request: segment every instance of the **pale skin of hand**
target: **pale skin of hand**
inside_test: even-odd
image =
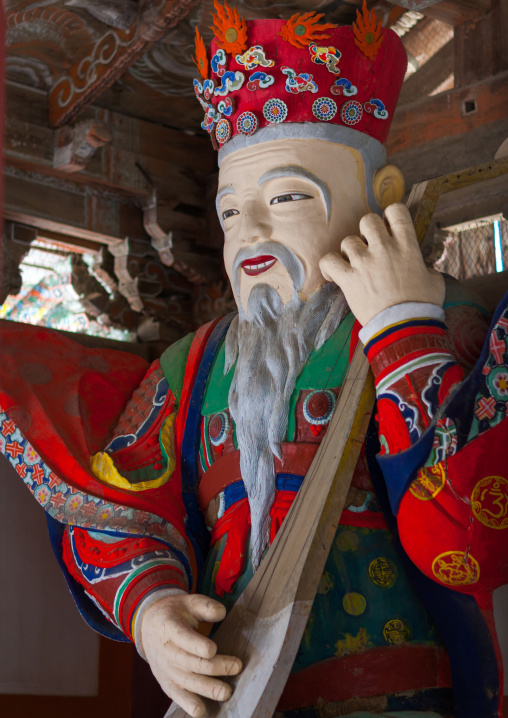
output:
[[[222,604],[206,596],[198,594],[188,595],[179,594],[162,598],[147,609],[142,619],[141,630],[142,646],[152,671],[165,693],[191,716],[201,718],[207,712],[201,696],[224,702],[231,696],[232,688],[216,676],[230,676],[238,674],[242,668],[242,662],[237,658],[217,654],[217,647],[214,641],[200,634],[196,629],[199,621],[216,622],[224,619],[227,610]]]
[[[425,302],[442,306],[445,294],[444,280],[438,272],[425,266],[409,212],[403,203],[391,204],[385,211],[384,220],[376,214],[365,215],[360,222],[360,233],[363,237],[349,236],[342,241],[339,253],[327,253],[320,261],[320,270],[325,280],[335,282],[343,291],[353,313],[363,326],[383,310],[404,302]]]

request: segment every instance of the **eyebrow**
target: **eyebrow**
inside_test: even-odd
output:
[[[299,166],[286,166],[272,169],[262,175],[258,182],[259,186],[273,179],[284,177],[295,177],[303,179],[313,184],[319,193],[325,205],[327,213],[327,219],[330,220],[331,206],[331,197],[330,192],[326,184],[314,174]]]

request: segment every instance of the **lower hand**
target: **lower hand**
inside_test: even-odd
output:
[[[341,253],[329,253],[320,260],[320,268],[324,278],[337,284],[343,291],[351,309],[360,323],[364,325],[384,309],[405,302],[422,302],[442,305],[445,293],[444,280],[438,272],[425,266],[409,212],[402,203],[391,204],[385,211],[384,220],[376,214],[365,215],[360,222],[360,232],[365,241],[355,236],[346,237],[341,244]]]
[[[222,604],[204,595],[181,595],[166,596],[147,609],[142,619],[141,632],[141,639],[144,651],[153,673],[166,694],[189,714],[195,718],[202,718],[207,711],[201,696],[224,702],[230,698],[232,690],[230,686],[215,676],[229,676],[238,674],[243,666],[239,659],[229,656],[217,655],[217,646],[212,640],[202,635],[196,630],[199,621],[216,622],[224,619],[226,611]]]

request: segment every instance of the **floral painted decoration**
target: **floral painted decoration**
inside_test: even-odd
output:
[[[330,92],[335,95],[353,96],[357,94],[358,89],[352,82],[345,78],[341,78],[336,80],[330,88]]]
[[[374,11],[369,12],[367,8],[366,0],[364,0],[362,8],[362,15],[357,9],[357,18],[353,25],[353,29],[355,37],[354,42],[367,58],[373,60],[379,51],[383,38],[381,31],[381,21],[378,21]]]
[[[275,80],[274,76],[261,71],[255,71],[249,78],[247,85],[247,89],[251,91],[255,91],[258,89],[265,89],[272,85]]]
[[[279,35],[285,40],[295,47],[300,48],[304,48],[314,41],[319,42],[329,38],[329,35],[324,33],[325,30],[336,28],[336,24],[329,23],[319,24],[319,20],[325,15],[312,12],[302,14],[296,13],[290,18],[280,30]]]
[[[319,46],[315,43],[309,43],[309,49],[312,62],[322,65],[326,65],[327,68],[332,74],[339,75],[340,71],[338,64],[341,56],[341,52],[337,48],[326,46],[323,47]]]
[[[257,118],[253,112],[246,111],[239,116],[237,120],[237,128],[238,132],[244,135],[249,136],[253,134],[258,128],[258,122]]]
[[[193,82],[194,91],[198,100],[202,107],[206,112],[208,106],[203,97],[204,92],[203,85],[196,79],[194,79]]]
[[[314,82],[312,74],[306,73],[297,74],[294,70],[288,67],[282,67],[281,72],[287,76],[285,87],[286,91],[295,94],[306,91],[317,93],[318,91],[318,85]]]
[[[229,97],[224,98],[226,99],[222,99],[218,102],[217,107],[218,111],[223,115],[229,117],[233,114],[235,110],[235,106],[233,100]]]
[[[266,59],[265,51],[261,45],[257,45],[250,48],[242,55],[238,54],[235,59],[237,63],[244,66],[246,70],[252,70],[259,66],[264,67],[274,67],[275,61]]]
[[[196,53],[193,59],[203,80],[207,80],[209,67],[206,49],[203,38],[200,34],[197,27],[196,29],[195,44],[195,49]]]
[[[238,71],[235,72],[231,71],[227,71],[221,78],[222,81],[220,86],[216,88],[214,92],[215,96],[226,96],[231,92],[240,89],[244,83],[245,77],[243,73]]]
[[[215,130],[215,134],[216,138],[220,144],[223,144],[229,140],[231,136],[231,126],[228,120],[222,117],[217,123]]]
[[[388,118],[389,114],[385,107],[384,103],[380,100],[375,98],[371,98],[369,102],[364,102],[363,109],[369,114],[373,114],[376,118],[384,120]]]
[[[225,73],[226,59],[226,54],[224,50],[219,48],[212,58],[211,61],[211,66],[212,70],[218,77],[222,77]]]
[[[223,6],[214,0],[214,7],[217,14],[212,14],[214,24],[210,27],[214,32],[219,46],[228,53],[234,55],[241,54],[247,49],[247,26],[244,18],[240,17],[237,9],[232,7],[224,0]]]
[[[201,128],[205,130],[212,135],[214,127],[218,120],[220,116],[212,105],[207,105],[205,112],[205,116],[203,121],[201,124]]]
[[[321,97],[323,98],[319,98],[313,103],[312,108],[313,115],[320,121],[328,121],[334,118],[337,112],[337,106],[335,102],[330,98]]]
[[[340,115],[342,120],[346,125],[351,126],[357,124],[361,119],[363,115],[363,110],[362,106],[359,102],[354,100],[350,100],[342,106]]]
[[[287,105],[281,100],[276,98],[272,98],[265,103],[263,107],[263,115],[267,121],[273,124],[277,124],[282,122],[286,119],[288,112]]]

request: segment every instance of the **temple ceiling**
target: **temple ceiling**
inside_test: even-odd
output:
[[[212,36],[210,15],[214,0],[38,0],[7,0],[7,80],[51,92],[52,114],[51,125],[60,126],[75,118],[90,100],[102,107],[179,128],[198,130],[201,112],[193,97],[192,80],[196,73],[192,58],[196,26],[208,42]],[[393,27],[401,34],[409,56],[409,75],[417,72],[452,39],[454,21],[486,12],[490,0],[401,0],[400,5],[383,0],[368,2],[385,26]],[[250,19],[265,17],[287,18],[298,11],[315,11],[325,13],[328,21],[346,25],[354,20],[361,0],[247,0],[235,4],[241,14]],[[436,84],[427,94],[453,87],[453,52],[442,53]],[[413,80],[410,99],[419,94],[417,84]],[[424,91],[433,83],[426,77]]]

